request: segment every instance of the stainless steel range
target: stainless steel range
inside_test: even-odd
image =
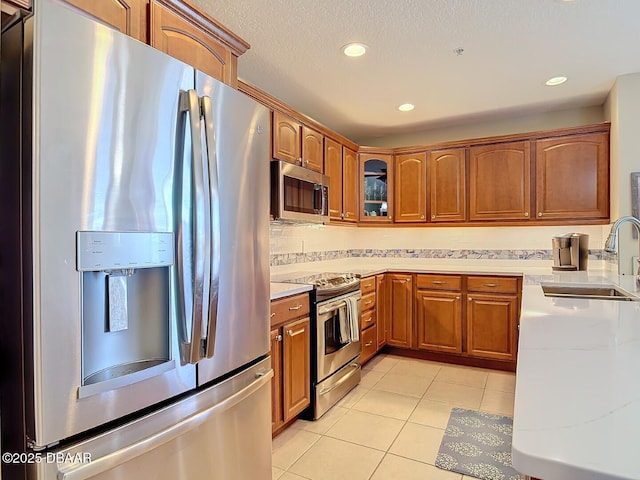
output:
[[[360,382],[361,376],[360,356],[361,346],[359,335],[361,305],[360,280],[357,275],[352,274],[322,273],[286,280],[291,283],[312,284],[315,288],[312,295],[312,370],[311,375],[312,403],[308,416],[317,420],[338,401]]]

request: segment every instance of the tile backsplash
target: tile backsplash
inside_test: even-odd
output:
[[[589,234],[590,259],[610,259],[604,256],[602,250],[604,229],[601,225],[577,226],[504,227],[438,227],[394,228],[284,224],[273,222],[270,227],[271,266],[355,257],[443,258],[461,259],[468,258],[523,260],[551,260],[551,236],[558,234],[576,232]]]

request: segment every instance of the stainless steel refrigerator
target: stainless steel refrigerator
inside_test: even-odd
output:
[[[33,12],[9,22],[2,32],[0,192],[0,303],[2,450],[17,454],[3,464],[3,478],[52,478],[266,479],[271,477],[268,224],[270,127],[268,110],[243,94],[150,47],[95,22],[52,0],[35,0]]]

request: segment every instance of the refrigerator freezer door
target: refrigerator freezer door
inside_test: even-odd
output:
[[[196,89],[201,97],[209,97],[212,102],[204,107],[211,110],[208,126],[207,146],[202,148],[209,151],[210,186],[218,185],[218,191],[212,191],[211,198],[219,200],[212,205],[212,228],[218,228],[219,242],[219,265],[212,265],[212,286],[219,285],[219,292],[211,291],[212,304],[210,309],[209,336],[215,339],[212,357],[198,362],[198,383],[202,385],[267,354],[269,350],[269,190],[270,121],[269,110],[247,96],[201,73],[196,71]]]
[[[99,313],[91,326],[86,320],[89,310],[86,287],[90,284],[95,302],[104,302],[102,272],[79,272],[76,263],[76,232],[172,232],[176,221],[176,170],[182,159],[179,102],[180,91],[194,87],[194,69],[164,54],[75,13],[59,4],[36,0],[34,7],[35,15],[27,20],[27,31],[33,29],[33,45],[24,42],[28,61],[33,51],[33,174],[25,182],[33,196],[32,243],[25,251],[33,251],[33,351],[34,410],[27,420],[27,434],[36,446],[44,446],[180,394],[195,386],[195,365],[180,366],[176,312],[168,293],[176,289],[169,271],[174,267],[132,269],[128,278],[128,329],[106,333]],[[144,333],[148,322],[137,321],[151,310],[148,321],[164,323],[153,331],[162,347],[163,357],[149,360],[148,365],[175,360],[175,368],[126,386],[79,399],[78,390],[87,375],[82,358],[91,355],[97,374],[116,372],[116,368],[100,371],[102,362],[109,362],[108,355],[96,356],[95,348],[82,343],[90,326],[98,347],[110,341],[115,349],[122,347],[118,339],[138,332],[142,350],[152,338]],[[159,294],[154,298],[145,285],[157,285]]]
[[[270,368],[270,357],[258,364],[225,381],[131,423],[79,444],[42,455],[49,461],[38,464],[37,480],[77,480],[90,478],[94,480],[117,480],[134,478],[207,480],[258,480],[271,478],[271,438],[270,385],[273,372]]]

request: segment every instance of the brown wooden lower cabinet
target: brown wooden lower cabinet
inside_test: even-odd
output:
[[[416,294],[417,349],[456,353],[462,352],[461,318],[461,292],[450,292],[418,290]]]
[[[387,274],[390,307],[389,311],[390,319],[390,325],[387,337],[387,344],[391,346],[411,348],[413,341],[413,284],[412,279],[413,275],[409,274]]]
[[[311,328],[310,324],[308,295],[304,294],[271,302],[272,327],[271,332],[271,355],[274,374],[272,382],[272,432],[276,433],[284,425],[310,405],[310,348]]]
[[[274,372],[271,383],[272,391],[272,432],[276,431],[283,423],[282,406],[282,341],[281,328],[271,329],[270,335],[271,343],[271,348],[270,352],[272,368]]]
[[[519,300],[517,295],[501,295],[481,293],[469,293],[467,299],[467,352],[471,355],[484,358],[511,361],[515,360],[516,348],[517,313]]]
[[[310,322],[309,317],[286,324],[282,327],[283,345],[283,374],[282,378],[283,386],[283,415],[285,423],[296,416],[310,404]]]
[[[411,355],[429,359],[509,370],[515,369],[518,319],[520,311],[522,277],[448,274],[416,274],[389,273],[378,276],[377,303],[378,329],[389,319],[386,341],[388,346],[413,351]]]
[[[387,276],[384,274],[380,274],[376,276],[376,306],[377,326],[378,350],[385,346],[387,344],[387,340],[389,327],[389,297]]]

